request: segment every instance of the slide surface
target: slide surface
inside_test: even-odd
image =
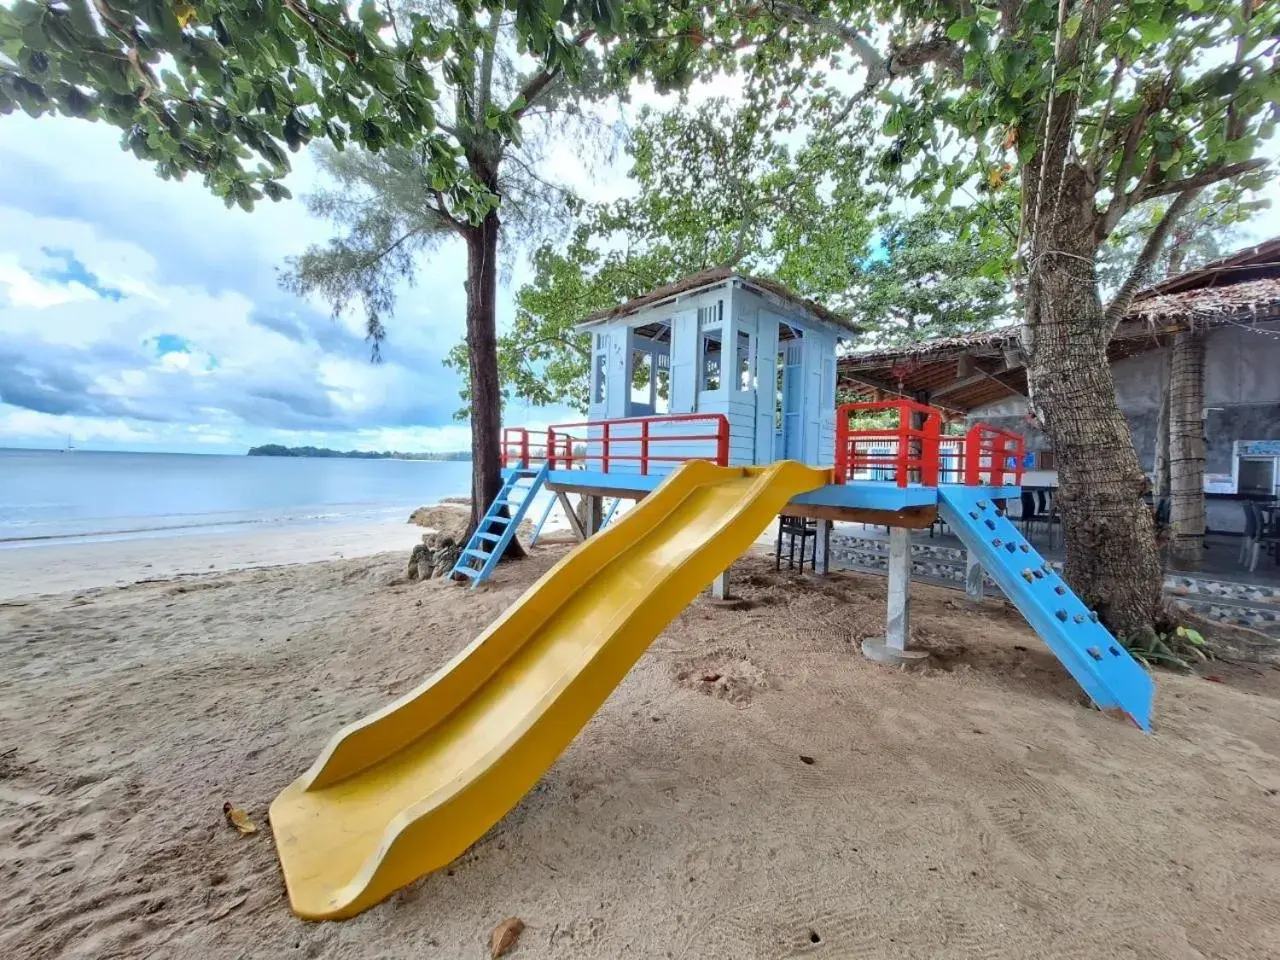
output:
[[[497,621],[422,685],[369,717],[338,732],[304,776],[285,789],[270,806],[270,819],[293,910],[306,919],[340,919],[367,909],[401,887],[455,859],[511,809],[553,763],[659,633],[703,589],[749,547],[793,496],[829,483],[829,473],[787,461],[760,468],[724,468],[696,460],[684,465],[616,523],[585,542],[544,575]]]

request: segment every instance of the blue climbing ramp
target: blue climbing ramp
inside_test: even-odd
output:
[[[450,575],[470,579],[472,588],[487,579],[506,550],[547,476],[549,466],[545,463],[538,468],[511,468],[504,471],[502,488],[473,533],[468,543],[460,555]]]
[[[1149,732],[1154,688],[1151,678],[1026,539],[980,488],[944,485],[939,487],[940,513],[969,549],[979,557],[981,564],[1097,706],[1104,711],[1120,711]]]

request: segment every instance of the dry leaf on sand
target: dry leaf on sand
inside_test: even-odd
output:
[[[525,926],[524,922],[516,917],[511,917],[498,924],[491,933],[490,945],[491,949],[491,957],[495,960],[516,944],[519,937]]]
[[[241,896],[225,904],[210,915],[209,920],[211,922],[220,920],[226,917],[233,911],[244,904],[248,899],[248,893]]]
[[[258,828],[243,809],[234,807],[228,802],[223,804],[223,812],[227,821],[243,835],[255,834]]]

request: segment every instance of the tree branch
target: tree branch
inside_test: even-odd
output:
[[[524,101],[519,108],[514,108],[514,102],[507,110],[518,121],[535,101],[561,72],[561,68],[557,67],[549,69],[545,69],[533,77],[518,93],[515,102]],[[595,35],[594,27],[580,32],[573,40],[573,46],[582,47]]]
[[[1246,161],[1214,167],[1195,175],[1178,180],[1149,185],[1136,197],[1133,206],[1151,199],[1205,187],[1221,181],[1231,179],[1266,167],[1269,161],[1263,158],[1255,158]]]
[[[485,115],[487,106],[490,102],[493,68],[500,26],[500,17],[495,13],[490,13],[491,21],[485,37],[486,44],[481,65],[479,79],[475,99],[478,104],[477,117],[482,119]]]
[[[1126,200],[1126,187],[1133,174],[1133,167],[1148,121],[1154,110],[1154,106],[1149,100],[1144,98],[1143,102],[1130,122],[1124,140],[1122,155],[1116,171],[1112,198],[1104,217],[1114,225],[1127,209]]]
[[[1195,199],[1203,187],[1193,186],[1181,192],[1169,207],[1148,238],[1132,270],[1106,309],[1104,316],[1104,329],[1111,333],[1119,321],[1128,311],[1136,294],[1145,283],[1149,272],[1168,236],[1185,210]]]
[[[462,234],[468,225],[453,216],[441,191],[432,188],[431,192],[436,201],[437,207],[435,211],[448,225],[452,229],[460,234]]]
[[[1097,127],[1093,145],[1088,157],[1093,173],[1092,179],[1096,182],[1100,179],[1102,170],[1110,156],[1109,154],[1104,157],[1102,147],[1106,126],[1109,121],[1115,97],[1126,70],[1126,65],[1123,60],[1119,60],[1113,73],[1109,84],[1107,97],[1097,123]]]
[[[523,353],[534,347],[550,344],[556,344],[572,350],[584,359],[590,360],[590,350],[569,338],[561,335],[549,335],[533,340],[521,340],[519,346]]]
[[[766,5],[776,18],[784,19],[803,24],[838,37],[848,44],[854,53],[862,62],[868,73],[867,86],[872,87],[891,78],[890,58],[883,56],[859,31],[836,19],[819,15],[796,3],[774,0]]]

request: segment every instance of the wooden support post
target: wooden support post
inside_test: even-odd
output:
[[[815,544],[815,574],[824,576],[830,572],[830,540],[832,525],[831,521],[826,519],[817,519],[817,532]]]
[[[729,598],[729,571],[727,568],[713,580],[711,586],[711,592],[713,597],[718,600],[725,600]]]
[[[579,541],[583,541],[587,538],[587,534],[579,516],[565,491],[556,491],[556,497],[567,518],[573,532]]]
[[[971,550],[967,550],[966,555],[965,582],[965,589],[967,597],[970,601],[982,603],[984,594],[984,571],[977,555]]]
[[[603,525],[603,507],[604,497],[597,495],[584,495],[586,499],[586,528],[589,536],[597,533]]]

